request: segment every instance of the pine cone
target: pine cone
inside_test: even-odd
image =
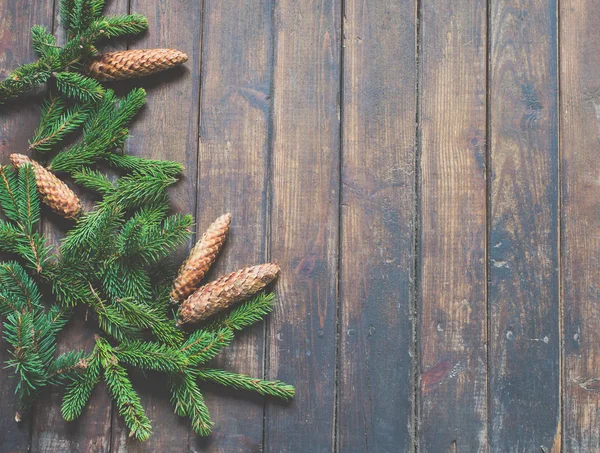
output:
[[[214,222],[210,226],[193,248],[188,257],[181,267],[177,276],[173,284],[173,288],[171,294],[171,303],[177,303],[185,299],[192,294],[215,260],[221,248],[227,237],[231,221],[231,214],[228,213],[220,217]]]
[[[38,163],[21,154],[11,154],[10,158],[13,165],[16,168],[26,164],[31,164],[36,178],[37,187],[43,202],[49,206],[54,211],[60,215],[67,218],[75,218],[80,214],[83,208],[82,203],[74,192],[62,181],[53,174]]]
[[[180,307],[178,325],[186,323],[197,322],[207,318],[259,292],[275,279],[280,270],[279,265],[272,263],[268,263],[239,270],[201,287],[187,299],[183,303]]]
[[[141,77],[156,73],[164,70],[172,68],[186,62],[189,58],[185,53],[172,49],[138,49],[134,50],[129,50],[105,53],[93,58],[88,68],[89,73],[94,79],[101,80],[120,80]]]

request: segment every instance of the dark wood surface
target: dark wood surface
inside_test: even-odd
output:
[[[420,220],[418,244],[418,333],[420,390],[419,445],[427,452],[469,452],[485,451],[487,441],[486,352],[486,26],[485,0],[423,2],[421,13],[419,86],[420,104],[418,125],[420,136],[419,151],[420,176],[418,180],[419,197],[417,202]]]
[[[233,213],[232,235],[210,277],[250,264],[273,259],[282,266],[276,311],[267,321],[242,334],[216,362],[223,368],[295,383],[298,396],[289,405],[208,385],[205,396],[217,426],[210,438],[198,438],[173,411],[161,377],[135,378],[155,433],[145,444],[131,440],[102,386],[77,422],[65,423],[59,414],[60,390],[44,394],[28,420],[15,424],[11,371],[0,367],[0,452],[417,452],[600,452],[600,34],[600,0],[371,0],[326,0],[319,2],[288,0],[204,0],[200,2],[115,0],[108,4],[110,13],[138,12],[148,16],[150,28],[143,37],[119,44],[117,48],[174,47],[191,56],[184,68],[135,82],[148,90],[148,103],[133,125],[128,150],[133,154],[178,160],[186,165],[185,177],[172,192],[175,209],[196,214],[198,232],[223,212]],[[0,0],[0,76],[33,57],[28,28],[37,23],[61,32],[55,3]],[[0,109],[0,149],[3,164],[11,152],[24,152],[38,118],[39,94],[33,93]],[[91,344],[94,330],[83,321],[74,323],[61,338],[60,351]],[[7,359],[6,344],[0,341],[0,359]]]
[[[489,166],[488,170],[490,203],[488,267],[489,271],[489,396],[490,448],[495,451],[508,451],[534,451],[539,448],[549,452],[560,447],[560,386],[559,281],[558,230],[559,176],[558,155],[557,2],[508,0],[493,2],[490,14],[489,130]]]
[[[415,185],[415,157],[416,68],[414,38],[415,28],[415,5],[412,1],[398,0],[368,4],[358,0],[345,0],[342,102],[342,142],[339,285],[339,353],[337,435],[339,450],[349,452],[409,451],[413,428],[414,379],[411,356],[414,352],[412,321],[414,301]]]
[[[578,1],[568,0],[559,5],[561,18],[559,59],[560,95],[560,183],[561,205],[560,214],[561,226],[561,281],[564,316],[562,361],[563,431],[565,451],[584,452],[600,450],[600,412],[599,408],[600,386],[600,317],[598,311],[600,304],[600,214],[599,203],[600,162],[598,158],[600,122],[600,36],[597,29],[600,22],[600,3],[596,1]]]

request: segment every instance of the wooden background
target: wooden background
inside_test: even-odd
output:
[[[217,362],[227,369],[289,381],[297,386],[298,396],[290,405],[209,386],[206,397],[216,423],[212,437],[196,438],[185,421],[173,414],[164,385],[157,381],[140,384],[148,414],[154,421],[154,435],[144,445],[127,439],[123,423],[101,387],[78,423],[65,423],[59,415],[60,392],[47,394],[36,407],[32,420],[15,424],[10,371],[0,370],[0,451],[5,452],[338,452],[600,452],[600,32],[600,0],[113,0],[108,8],[112,13],[139,12],[149,17],[149,33],[119,48],[174,47],[190,54],[186,68],[139,82],[149,91],[149,101],[132,129],[129,152],[185,162],[187,174],[174,193],[176,209],[196,213],[200,230],[225,211],[234,214],[232,236],[212,276],[260,261],[276,260],[284,269],[277,285],[278,307],[268,321],[243,334]],[[31,24],[43,24],[61,33],[53,1],[0,0],[0,74],[35,58],[27,35]],[[0,112],[0,149],[4,164],[10,152],[23,152],[39,116],[36,96],[22,99]],[[89,330],[81,321],[62,337],[61,350],[92,343]]]

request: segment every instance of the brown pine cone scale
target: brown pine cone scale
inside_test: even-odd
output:
[[[88,68],[89,75],[95,79],[106,81],[127,79],[141,77],[153,74],[164,70],[169,69],[184,63],[188,60],[187,54],[173,49],[136,49],[105,53],[93,58]]]
[[[83,207],[81,202],[75,193],[62,181],[52,173],[35,161],[22,154],[11,154],[10,157],[13,167],[18,168],[29,163],[32,167],[35,175],[37,187],[43,202],[49,206],[53,211],[66,218],[76,218],[82,211]]]
[[[214,221],[193,248],[188,257],[181,267],[177,276],[173,284],[171,295],[171,303],[177,303],[184,300],[192,294],[211,266],[214,262],[220,251],[227,237],[231,221],[231,214],[227,213]]]
[[[239,270],[201,287],[187,299],[183,303],[180,308],[178,325],[197,322],[205,319],[259,292],[275,279],[280,270],[279,265],[272,263],[267,263]]]

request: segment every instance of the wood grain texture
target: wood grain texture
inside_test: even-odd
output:
[[[413,420],[412,349],[412,330],[411,311],[414,295],[415,155],[416,79],[415,46],[415,2],[411,0],[373,1],[345,0],[342,117],[343,124],[340,289],[341,314],[337,428],[339,452],[388,452],[409,451]]]
[[[149,48],[162,47],[175,48],[188,54],[190,60],[183,66],[135,81],[135,85],[145,88],[148,93],[148,100],[131,129],[131,137],[128,141],[128,152],[149,158],[174,160],[183,163],[185,167],[184,174],[177,186],[170,192],[173,211],[195,214],[198,143],[198,122],[200,75],[202,21],[201,2],[184,2],[176,0],[166,0],[158,2],[131,0],[130,7],[131,12],[145,15],[149,21],[148,32],[141,38],[131,42],[128,48]],[[153,423],[153,435],[148,441],[141,443],[128,438],[124,423],[115,410],[113,415],[112,450],[122,452],[158,451],[179,452],[188,451],[189,420],[176,415],[170,400],[166,376],[151,374],[149,379],[140,374],[133,383],[143,396],[142,401],[147,414]],[[179,258],[183,260],[186,253],[180,253]]]
[[[267,203],[270,108],[270,93],[272,66],[271,2],[255,0],[240,1],[204,0],[204,16],[200,137],[198,191],[200,195],[197,212],[197,223],[202,229],[223,213],[230,212],[233,218],[230,234],[222,253],[206,281],[246,266],[266,262],[267,224]],[[260,452],[262,447],[264,399],[257,396],[210,386],[205,395],[215,426],[209,438],[192,437],[191,442],[192,450],[222,452]],[[264,357],[264,322],[237,335],[232,345],[214,361],[218,367],[259,377],[263,377]]]
[[[561,2],[560,57],[561,105],[562,242],[562,269],[564,320],[564,419],[563,424],[564,452],[582,453],[600,450],[600,312],[600,178],[599,142],[600,136],[600,38],[597,27],[600,23],[600,4],[597,0],[571,1]]]
[[[65,388],[53,388],[40,398],[34,415],[31,448],[33,452],[55,453],[60,451],[79,452],[109,452],[111,447],[110,441],[112,404],[104,383],[98,385],[82,415],[74,422],[67,422],[63,419],[60,409]],[[59,337],[57,355],[76,349],[81,349],[91,352],[95,346],[94,335],[99,333],[95,319],[92,315],[88,321],[84,321],[85,309],[81,307],[76,312],[69,324]],[[54,214],[43,206],[42,229],[52,244],[57,245],[68,229],[72,227],[73,222],[67,221]],[[128,0],[115,0],[108,3],[104,12],[109,15],[124,14],[128,12]],[[67,35],[61,24],[58,6],[54,11],[54,25],[53,30],[59,44],[64,44]],[[85,209],[92,209],[92,203],[90,195],[75,188],[84,201]],[[124,48],[124,43],[111,43],[109,49]]]
[[[280,379],[298,386],[297,396],[291,404],[268,403],[266,409],[265,452],[331,452],[333,442],[333,416],[334,408],[339,196],[339,145],[340,123],[339,110],[341,37],[340,33],[341,5],[339,1],[305,2],[282,0],[276,4],[274,14],[275,37],[273,95],[273,132],[271,230],[270,242],[272,259],[281,265],[282,271],[277,284],[278,304],[268,323],[268,344],[267,377]]]
[[[489,252],[490,374],[490,447],[492,451],[515,452],[545,450],[550,451],[560,433],[559,358],[558,225],[558,154],[556,2],[547,0],[500,0],[491,2],[490,135],[490,229]]]
[[[34,61],[36,56],[31,44],[30,27],[38,23],[52,29],[53,2],[36,2],[26,7],[18,1],[2,1],[0,7],[0,80],[5,78],[10,72],[22,64]],[[12,369],[5,368],[5,362],[11,358],[6,341],[0,338],[0,396],[2,403],[0,407],[0,452],[22,452],[29,451],[31,438],[33,416],[36,412],[39,404],[28,414],[23,422],[15,423],[16,402],[15,389],[16,382]],[[28,141],[39,121],[39,104],[43,97],[39,91],[31,93],[0,107],[0,165],[10,165],[8,157],[12,152],[25,153],[28,147]]]
[[[240,267],[273,259],[282,266],[276,310],[266,323],[242,333],[215,363],[223,368],[296,384],[298,396],[289,404],[208,385],[203,387],[216,426],[211,437],[201,439],[191,432],[188,420],[174,416],[164,376],[135,374],[134,383],[153,422],[154,436],[146,443],[131,441],[103,386],[99,386],[79,421],[65,424],[60,415],[61,390],[44,393],[28,422],[14,423],[14,384],[9,371],[0,366],[0,452],[305,452],[556,452],[600,451],[600,313],[600,233],[598,144],[600,139],[600,2],[589,0],[551,0],[428,0],[216,1],[204,2],[109,0],[108,13],[140,12],[149,18],[149,33],[110,48],[174,47],[187,52],[191,59],[184,67],[130,83],[108,84],[121,93],[141,84],[149,93],[148,104],[133,124],[130,153],[185,163],[185,177],[173,192],[174,210],[197,214],[198,234],[224,211],[234,214],[231,235],[208,280]],[[31,24],[51,25],[63,40],[53,2],[0,1],[0,78],[21,63],[35,59],[28,36]],[[4,164],[11,152],[23,152],[38,120],[41,94],[32,93],[0,108],[0,154]],[[80,314],[59,339],[59,351],[91,347],[93,331]],[[58,238],[54,225],[67,226],[52,216],[43,229]],[[0,341],[0,361],[8,358],[5,342]],[[419,319],[410,319],[415,301]]]
[[[421,20],[420,91],[421,100],[420,121],[422,140],[420,271],[421,292],[419,302],[421,311],[420,322],[421,411],[419,425],[421,450],[428,452],[487,452],[486,324],[485,246],[486,242],[486,178],[485,174],[486,100],[486,1],[427,1],[422,4]]]

